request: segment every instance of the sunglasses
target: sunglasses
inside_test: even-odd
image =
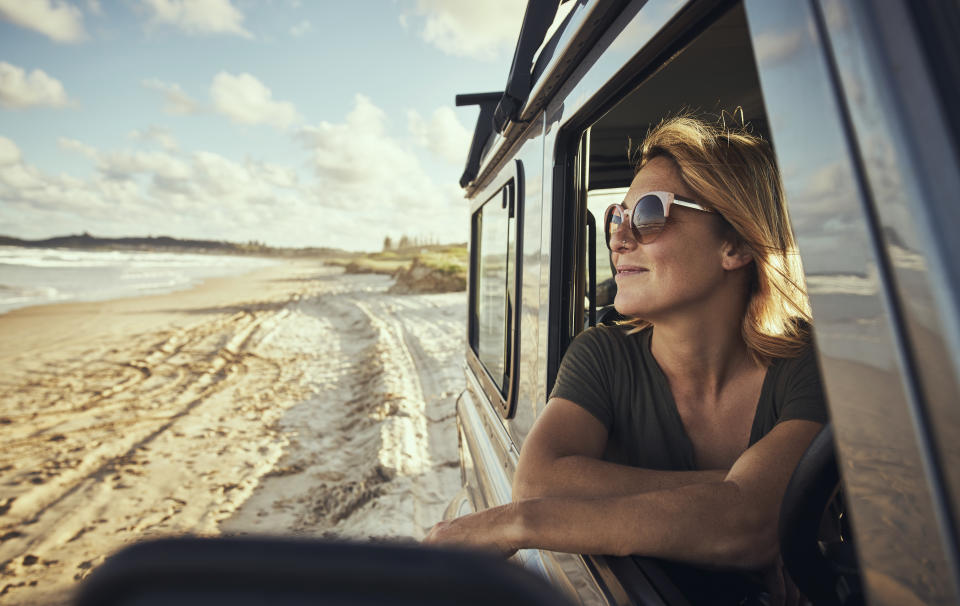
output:
[[[612,250],[610,243],[613,236],[619,230],[622,223],[626,221],[631,228],[634,238],[641,244],[648,244],[654,241],[664,229],[671,205],[675,204],[704,212],[715,212],[710,209],[692,201],[676,197],[672,192],[655,191],[642,194],[631,210],[625,210],[622,204],[611,204],[604,213],[604,229],[607,247]]]

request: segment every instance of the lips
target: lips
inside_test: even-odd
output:
[[[626,265],[617,265],[617,277],[640,274],[649,271],[645,268],[640,266]]]

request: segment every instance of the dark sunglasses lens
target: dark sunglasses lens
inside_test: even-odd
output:
[[[632,215],[634,231],[637,235],[639,243],[649,243],[659,235],[665,224],[664,204],[657,195],[646,195],[637,202]]]
[[[619,206],[613,205],[606,210],[604,217],[604,229],[607,248],[611,248],[610,242],[614,234],[618,231],[623,220],[622,210]]]

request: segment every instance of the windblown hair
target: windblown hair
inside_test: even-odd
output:
[[[726,124],[710,124],[689,114],[666,119],[649,131],[641,147],[637,172],[654,158],[665,157],[674,161],[686,186],[696,195],[698,202],[718,212],[732,230],[733,236],[752,254],[753,262],[750,266],[749,297],[741,328],[742,336],[755,360],[764,364],[772,358],[797,357],[809,342],[810,309],[799,255],[789,219],[779,173],[769,143],[748,131],[742,124],[732,129]],[[649,324],[642,320],[633,320],[628,323],[642,329]]]

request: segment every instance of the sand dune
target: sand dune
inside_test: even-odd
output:
[[[14,604],[62,604],[80,580],[113,550],[145,537],[190,533],[207,535],[257,533],[416,539],[437,519],[458,485],[454,404],[461,385],[465,294],[387,295],[390,278],[376,275],[344,276],[339,269],[300,262],[265,269],[242,277],[217,279],[186,293],[86,304],[69,304],[19,310],[0,317],[0,537],[0,602]]]

